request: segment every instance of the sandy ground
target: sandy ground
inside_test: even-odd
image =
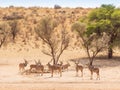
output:
[[[37,55],[35,57],[35,52],[37,51],[34,51],[33,50],[34,54],[31,53],[32,51],[28,54],[25,55],[23,52],[19,53],[15,53],[11,52],[11,54],[7,54],[10,53],[7,51],[3,53],[1,53],[0,68],[0,90],[40,90],[120,90],[120,63],[119,58],[113,59],[114,60],[99,59],[101,58],[96,59],[95,64],[97,66],[100,68],[100,80],[96,80],[96,76],[94,73],[94,79],[92,80],[90,80],[90,73],[89,71],[85,66],[84,70],[84,74],[83,79],[80,75],[81,73],[79,72],[79,77],[76,77],[75,66],[75,64],[71,61],[69,61],[71,65],[68,72],[66,71],[62,73],[62,77],[61,78],[58,74],[54,74],[54,77],[52,78],[50,73],[46,73],[42,76],[39,74],[21,75],[19,72],[18,68],[18,64],[21,62],[23,62],[23,58],[27,58],[28,59],[30,63],[28,64],[34,63],[33,60],[34,59],[38,59],[36,58],[40,55],[44,61],[42,61],[45,66],[48,61],[49,61],[49,57],[45,56],[41,53],[36,52]],[[79,58],[79,54],[82,56],[84,56],[82,51],[66,51],[62,57],[60,58],[64,61],[71,58],[71,59],[75,57]],[[81,58],[81,63],[83,64],[87,62],[87,61],[83,59],[83,61]],[[28,66],[25,68],[29,68],[29,64]],[[66,58],[65,56],[66,54]]]

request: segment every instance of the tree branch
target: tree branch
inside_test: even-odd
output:
[[[4,36],[2,40],[1,38],[0,44],[0,48],[1,48],[5,41],[6,40],[6,36]]]
[[[51,54],[47,52],[42,50],[43,53],[47,55],[52,57],[52,55]]]

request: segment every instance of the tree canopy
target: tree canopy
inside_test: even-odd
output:
[[[36,32],[38,36],[39,37],[40,37],[43,42],[44,44],[45,42],[42,52],[45,54],[51,56],[53,60],[53,64],[57,64],[61,55],[66,49],[69,45],[69,36],[65,29],[67,28],[64,27],[64,23],[62,26],[61,24],[61,29],[57,30],[57,25],[58,27],[57,21],[50,18],[51,17],[46,17],[42,19],[41,19],[40,23],[39,23],[36,28]]]
[[[120,9],[116,8],[114,8],[116,7],[110,4],[108,5],[103,4],[100,8],[97,8],[95,9],[91,12],[90,13],[88,16],[88,22],[87,31],[88,35],[93,34],[91,33],[96,33],[97,35],[101,35],[104,31],[110,38],[110,40],[108,46],[109,44],[108,53],[108,58],[112,58],[113,50],[112,51],[113,47],[114,46],[117,44],[113,44],[117,41],[115,40],[119,41],[118,40],[117,38],[119,37],[120,29]]]
[[[100,34],[102,35],[100,36],[95,33],[89,34],[87,28],[86,29],[87,25],[84,24],[79,22],[77,22],[73,24],[72,27],[72,31],[73,31],[77,32],[77,36],[81,39],[80,42],[83,46],[85,49],[89,60],[89,64],[92,65],[95,58],[98,54],[100,52],[105,48],[106,48],[109,40],[109,37],[104,33]]]

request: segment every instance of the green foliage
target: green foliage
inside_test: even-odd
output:
[[[85,23],[89,23],[88,22],[87,16],[82,16],[79,20],[79,22]]]
[[[108,32],[108,29],[110,34],[110,29],[112,34],[113,29],[117,27],[115,26],[119,26],[120,22],[120,10],[118,9],[114,9],[116,8],[112,5],[102,5],[101,7],[94,10],[90,13],[88,19],[89,19],[89,23],[91,23],[87,26],[89,27],[90,24],[90,26],[93,25],[94,26],[95,24],[96,28],[92,28],[94,32],[99,29],[101,33],[104,32]],[[90,30],[92,29],[87,28]]]
[[[79,34],[81,36],[85,34],[86,30],[86,25],[83,23],[77,22],[73,24],[71,28],[71,30],[77,32],[77,34]]]
[[[111,10],[115,8],[116,7],[111,4],[105,5],[107,4],[102,4],[101,7],[103,8],[107,8],[105,9]]]
[[[118,39],[117,39],[120,32],[120,9],[116,8],[114,8],[116,7],[110,4],[108,5],[103,4],[100,8],[94,9],[88,16],[88,20],[87,33],[89,37],[90,35],[91,34],[95,33],[100,36],[104,31],[110,38],[109,43],[108,41],[109,45],[109,49],[113,49],[111,48],[114,46],[116,46],[115,42],[117,41],[118,44]],[[113,50],[109,50],[111,51]],[[108,56],[109,58],[109,55]]]
[[[112,23],[115,28],[120,28],[120,9],[116,9],[111,15]]]
[[[108,20],[102,20],[104,19],[100,20],[99,22],[95,22],[90,24],[88,24],[87,31],[88,36],[89,35],[93,33],[95,33],[99,35],[101,35],[101,33],[106,32],[110,33],[113,28],[113,27],[110,20],[106,19]]]
[[[88,35],[94,33],[99,34],[97,35],[101,35],[101,33],[106,32],[109,36],[114,37],[114,41],[113,39],[114,42],[116,37],[117,39],[117,35],[115,35],[115,34],[120,33],[119,29],[120,27],[120,9],[116,9],[115,6],[108,4],[110,5],[106,5],[104,3],[101,7],[94,10],[90,13],[88,17],[90,25],[89,23],[87,29],[88,34],[87,32]],[[114,33],[114,36],[113,34]]]
[[[90,17],[88,17],[90,22],[91,20],[92,22],[101,20],[102,19],[111,19],[111,15],[113,12],[115,8],[113,5],[103,5],[99,8],[95,9],[88,15]]]

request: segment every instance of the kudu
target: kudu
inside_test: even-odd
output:
[[[53,77],[54,70],[55,72],[56,70],[60,73],[60,77],[62,77],[62,61],[61,64],[57,64],[51,65],[50,62],[52,61],[48,62],[47,67],[48,65],[48,68],[51,72],[51,77]]]
[[[67,64],[62,65],[62,69],[65,70],[69,71],[68,70],[68,68],[70,65],[68,61]]]
[[[38,62],[35,60],[35,64],[31,64],[30,67],[30,69],[31,73],[34,68],[36,72],[40,71],[41,72],[41,76],[42,76],[44,71],[44,67],[41,63],[39,59]]]
[[[89,70],[90,70],[91,74],[91,78],[90,78],[92,81],[93,77],[93,73],[96,73],[97,74],[97,78],[95,78],[100,80],[99,68],[94,67],[93,65],[87,64],[85,65],[87,65]]]
[[[27,66],[28,62],[28,61],[24,59],[24,63],[20,63],[19,66],[19,70],[20,72],[24,71],[26,66]]]
[[[78,64],[80,63],[79,62],[75,62],[76,66],[76,76],[78,76],[79,69],[81,72],[81,77],[83,77],[83,66]]]

